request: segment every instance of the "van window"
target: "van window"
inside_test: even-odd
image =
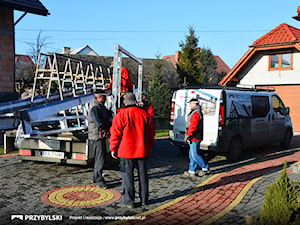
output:
[[[280,114],[283,115],[284,115],[284,111],[285,107],[282,101],[278,96],[274,95],[272,97],[272,106],[275,112]]]
[[[210,115],[214,115],[216,112],[216,106],[217,104],[215,99],[206,99],[197,94],[196,97],[199,101],[199,103],[201,107],[203,115],[209,114]]]
[[[270,108],[269,100],[268,96],[251,96],[252,106],[252,115],[255,117],[263,117],[267,116],[268,113]]]

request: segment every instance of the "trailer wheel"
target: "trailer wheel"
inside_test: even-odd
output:
[[[241,139],[238,137],[234,137],[231,141],[228,151],[226,154],[226,156],[227,160],[233,162],[237,161],[240,157],[242,152],[242,146]]]
[[[291,130],[289,128],[287,131],[286,129],[285,135],[284,133],[283,139],[280,143],[281,147],[286,148],[288,148],[290,145],[292,138],[293,135]]]

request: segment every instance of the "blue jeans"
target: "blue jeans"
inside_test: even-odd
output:
[[[202,169],[203,171],[207,171],[209,168],[209,166],[206,160],[199,154],[198,155],[198,151],[200,147],[200,142],[192,142],[191,140],[190,144],[189,157],[190,161],[189,168],[189,172],[194,173],[196,172],[197,166],[198,164]]]

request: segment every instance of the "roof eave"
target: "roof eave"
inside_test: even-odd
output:
[[[223,78],[219,83],[220,86],[226,86],[233,77],[235,76],[236,72],[240,70],[240,69],[248,60],[254,53],[256,50],[255,48],[250,46],[250,48],[248,50],[242,57],[232,68]]]
[[[13,8],[11,9],[16,10],[30,13],[39,15],[44,16],[46,16],[50,15],[49,11],[44,7],[44,9],[43,10],[39,9],[32,8],[12,3],[0,2],[0,5],[3,6],[7,7],[8,8]]]
[[[298,43],[300,43],[300,41],[298,40],[294,40],[296,41],[286,42],[271,43],[263,44],[258,44],[250,46],[250,47],[259,48],[259,49],[262,48],[273,48],[285,46],[293,46]]]

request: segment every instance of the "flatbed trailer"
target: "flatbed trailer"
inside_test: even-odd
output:
[[[119,45],[115,45],[114,60],[113,58],[114,68],[111,72],[109,66],[101,65],[67,56],[54,53],[53,55],[40,54],[39,61],[44,57],[47,60],[38,64],[35,76],[32,97],[32,101],[38,93],[39,82],[47,82],[47,89],[45,93],[48,99],[52,95],[53,83],[58,88],[54,91],[60,96],[59,100],[29,108],[19,110],[21,122],[17,130],[15,142],[19,150],[19,156],[23,160],[53,162],[65,164],[72,164],[85,165],[89,164],[93,161],[93,157],[88,148],[87,130],[88,124],[87,118],[88,106],[94,99],[93,91],[87,90],[105,89],[111,79],[112,71],[114,75],[112,86],[112,94],[108,99],[113,114],[116,114],[120,100],[121,69],[122,65],[122,54],[124,54],[138,63],[137,99],[140,99],[142,87],[142,60],[134,56]],[[64,99],[64,91],[71,91],[74,95],[70,98]],[[84,92],[80,95],[75,95],[78,88]],[[63,67],[59,64],[59,59],[63,59]]]

